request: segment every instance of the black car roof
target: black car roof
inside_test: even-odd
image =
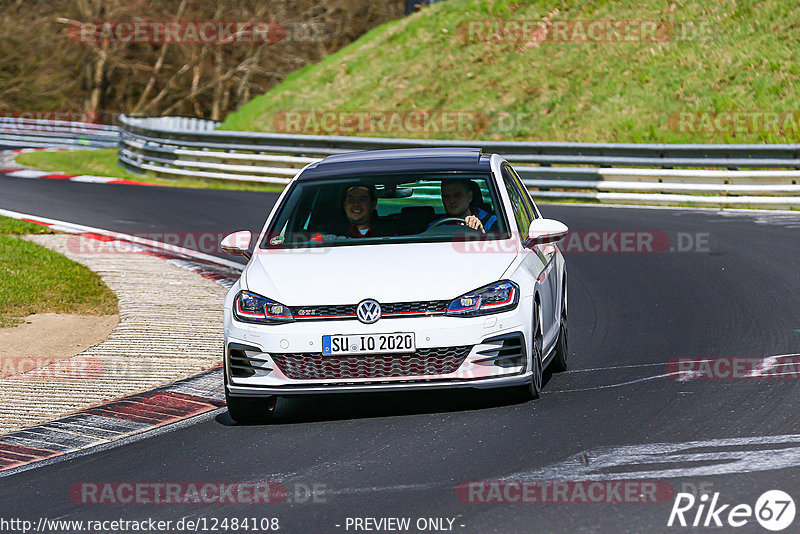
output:
[[[414,148],[412,149],[395,149],[352,152],[328,156],[322,161],[312,164],[299,176],[297,180],[380,174],[400,174],[420,172],[490,172],[489,156],[483,154],[480,148]]]

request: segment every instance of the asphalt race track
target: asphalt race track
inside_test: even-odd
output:
[[[0,193],[0,207],[12,210],[119,232],[148,236],[155,240],[160,235],[177,233],[182,236],[187,233],[200,234],[207,232],[216,234],[244,230],[259,232],[278,195],[267,193],[257,195],[244,191],[184,189],[178,188],[128,185],[119,189],[117,183],[113,185],[3,177]]]
[[[0,516],[36,520],[42,517],[79,520],[277,517],[281,532],[356,532],[354,518],[424,518],[446,518],[441,529],[429,526],[425,531],[484,532],[767,532],[752,518],[740,529],[667,527],[677,492],[719,493],[719,504],[754,504],[765,490],[780,489],[800,499],[800,423],[798,373],[774,378],[681,379],[667,361],[677,358],[758,358],[773,366],[771,356],[800,353],[800,215],[558,205],[541,205],[545,216],[563,221],[591,247],[614,232],[653,232],[658,243],[670,240],[659,252],[568,251],[570,372],[551,376],[539,401],[518,404],[501,392],[401,394],[319,397],[279,402],[277,420],[266,426],[235,426],[224,410],[212,418],[128,444],[11,475],[0,480]],[[0,184],[0,208],[123,232],[227,232],[242,229],[258,230],[277,196],[272,194],[79,183],[5,178]],[[84,504],[69,491],[84,482],[274,482],[287,487],[287,501],[274,504]],[[541,481],[650,481],[667,494],[656,502],[584,502],[577,495],[558,502],[470,502],[458,488],[463,482],[503,480]],[[303,492],[315,484],[318,491],[312,499]],[[697,505],[685,517],[693,522]]]

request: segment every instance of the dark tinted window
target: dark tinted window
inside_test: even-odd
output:
[[[527,237],[531,221],[534,217],[531,213],[530,209],[524,197],[528,194],[523,195],[520,190],[509,168],[503,164],[502,171],[503,179],[511,200],[512,210],[517,223],[520,241],[524,241]]]
[[[283,202],[262,243],[262,247],[275,248],[301,248],[309,246],[343,245],[390,242],[429,242],[448,241],[457,237],[496,239],[507,238],[508,232],[495,183],[490,174],[458,173],[428,173],[408,175],[365,176],[348,179],[330,179],[296,182]],[[447,191],[463,191],[461,198],[466,200],[460,204],[466,211],[459,214],[459,219],[475,213],[487,221],[494,216],[488,231],[483,234],[452,221],[443,220],[457,216],[445,210],[442,193],[443,184]],[[361,189],[361,204],[355,212],[347,207],[348,195],[352,196],[354,187]],[[367,219],[354,224],[354,215],[367,210]],[[371,192],[368,199],[365,191]]]
[[[529,192],[516,171],[509,165],[504,167],[506,167],[508,171],[512,176],[521,194],[522,199],[533,219],[539,218],[540,216],[532,199]]]

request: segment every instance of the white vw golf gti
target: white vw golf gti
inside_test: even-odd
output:
[[[225,300],[225,390],[230,416],[239,422],[257,422],[271,417],[278,396],[305,394],[448,388],[512,388],[531,399],[539,396],[544,368],[562,372],[567,366],[567,282],[564,258],[555,243],[568,233],[565,224],[543,218],[514,169],[500,156],[483,154],[479,149],[447,148],[368,151],[330,156],[301,170],[282,193],[254,244],[250,232],[237,232],[224,238],[222,250],[249,258],[248,264]]]

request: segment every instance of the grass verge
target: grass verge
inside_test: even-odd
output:
[[[294,133],[499,140],[656,143],[788,143],[800,140],[800,77],[800,37],[794,21],[800,20],[800,3],[777,0],[661,1],[622,2],[567,0],[451,0],[436,3],[409,17],[384,24],[316,64],[305,67],[226,117],[222,129]],[[450,123],[450,129],[414,130],[402,120],[411,111],[422,113],[466,112],[468,121]],[[520,30],[525,22],[532,28],[552,23],[549,33]],[[643,29],[646,22],[659,28],[652,39]],[[374,112],[379,120],[359,120]]]
[[[117,313],[117,297],[104,283],[99,276],[84,266],[74,262],[59,254],[22,238],[22,234],[53,233],[49,229],[35,224],[0,216],[0,328],[12,326],[21,322],[23,317],[33,314],[50,312],[95,315],[109,315]]]
[[[241,183],[199,178],[165,178],[156,176],[151,173],[140,175],[129,172],[117,165],[117,149],[107,149],[85,150],[50,152],[32,152],[19,154],[16,159],[18,163],[46,171],[61,172],[66,174],[104,176],[158,184],[163,186],[202,189],[247,190],[254,191],[279,192],[283,190],[283,185]]]

